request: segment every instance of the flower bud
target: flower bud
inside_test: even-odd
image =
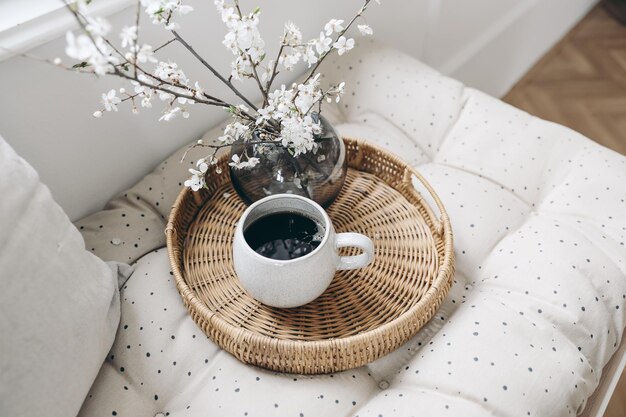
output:
[[[98,118],[102,117],[103,114],[102,111],[98,111],[100,110],[93,112],[93,117]]]

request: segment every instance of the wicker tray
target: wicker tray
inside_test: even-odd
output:
[[[245,207],[232,188],[227,175],[208,174],[209,189],[194,193],[184,188],[172,209],[166,231],[169,256],[178,289],[192,318],[213,341],[242,361],[277,371],[305,374],[328,373],[362,366],[397,348],[415,334],[433,315],[450,288],[454,271],[454,258],[450,223],[442,203],[430,186],[419,174],[396,157],[374,146],[354,140],[345,140],[349,169],[344,189],[328,211],[337,232],[354,231],[370,236],[375,244],[375,260],[365,269],[338,272],[330,286],[322,296],[307,305],[291,309],[279,309],[266,306],[248,296],[240,286],[231,261],[234,228]],[[430,193],[441,215],[438,219],[413,185],[414,178]],[[219,161],[226,171],[226,158]],[[344,254],[355,254],[348,250]]]

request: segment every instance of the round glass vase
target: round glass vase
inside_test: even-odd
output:
[[[240,169],[230,168],[230,177],[235,190],[246,204],[250,204],[269,195],[285,193],[303,196],[311,199],[326,208],[333,202],[340,192],[345,180],[347,169],[347,163],[344,143],[330,123],[322,115],[320,119],[322,130],[320,134],[315,136],[315,146],[311,151],[294,157],[289,151],[278,143],[234,143],[231,149],[231,155],[236,154],[240,155],[244,152],[250,157],[259,158],[260,162],[252,168],[244,168]],[[254,135],[252,141],[259,141],[258,136]]]

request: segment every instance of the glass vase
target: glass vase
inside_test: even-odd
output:
[[[285,193],[295,194],[312,199],[323,207],[328,207],[339,194],[344,183],[347,170],[345,147],[343,141],[329,122],[324,117],[320,117],[322,132],[314,138],[316,144],[312,150],[296,157],[292,156],[287,149],[278,144],[268,143],[257,144],[241,143],[235,143],[231,149],[231,155],[245,152],[250,157],[259,158],[260,162],[252,168],[246,168],[240,169],[230,168],[230,177],[235,190],[247,205],[269,195]],[[252,141],[259,141],[255,135]]]

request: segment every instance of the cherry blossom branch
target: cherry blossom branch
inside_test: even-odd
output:
[[[257,65],[246,51],[243,51],[239,50],[250,63],[252,67],[253,71],[251,75],[255,80],[264,98],[264,103],[267,96],[267,93],[261,83],[259,76],[258,77]],[[234,3],[238,14],[241,20],[243,18],[243,14],[240,8],[238,0],[235,0]]]
[[[203,58],[174,30],[171,30],[172,33],[181,44],[195,57],[217,77],[221,81],[225,84],[241,99],[249,106],[253,109],[258,112],[258,108],[237,89],[231,82],[227,80],[218,72]]]
[[[322,95],[316,100],[315,100],[303,115],[304,116],[308,115],[315,106],[319,104],[319,109],[318,114],[321,113],[321,104],[325,98],[335,94],[339,97],[339,96],[343,90],[343,85],[336,85],[329,88],[326,92],[322,92]]]
[[[188,146],[180,160],[181,164],[185,160],[188,153],[193,149],[200,147],[207,148],[215,150],[214,154],[221,149],[232,146],[232,143],[214,144],[205,144],[202,140],[198,140],[197,142],[193,144]],[[276,145],[278,143],[274,140],[264,140],[260,141],[254,141],[246,142],[246,145],[272,144]]]
[[[137,76],[137,61],[139,38],[140,19],[141,9],[141,5],[140,1],[137,1],[137,5],[135,22],[136,34],[135,32],[134,53],[134,58],[133,62],[134,68],[134,73],[135,79]]]
[[[268,104],[268,98],[272,83],[279,72],[278,69],[278,65],[280,57],[286,45],[285,42],[286,40],[284,36],[283,37],[274,65],[271,75],[266,85],[267,94],[265,97],[262,108]]]
[[[365,3],[344,29],[337,35],[333,44],[337,42],[349,29],[353,24],[362,14],[367,8],[371,0],[365,0]],[[307,77],[301,84],[306,84],[313,76],[318,68],[326,57],[336,48],[332,48],[320,56],[317,62],[312,69]],[[294,95],[294,100],[298,95],[299,91]]]
[[[168,88],[164,88],[159,85],[154,85],[141,80],[137,77],[130,76],[117,69],[111,75],[137,82],[139,85],[150,88],[155,90],[164,92],[172,95],[176,98],[184,98],[198,103],[216,106],[220,107],[224,107],[225,103],[223,102],[217,102],[208,100],[204,100],[196,97],[195,95],[191,95],[178,92],[174,92]],[[84,71],[78,71],[84,73]],[[182,88],[187,88],[185,87],[179,87]]]

